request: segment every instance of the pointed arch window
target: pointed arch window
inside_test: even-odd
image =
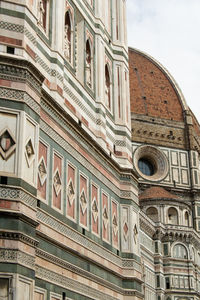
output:
[[[73,36],[73,23],[72,14],[70,10],[71,9],[68,9],[65,14],[64,34],[64,55],[67,60],[71,63],[72,61],[72,54]]]
[[[105,101],[106,105],[110,110],[111,108],[111,85],[110,70],[108,63],[106,63],[105,68]]]
[[[85,62],[86,70],[85,68],[86,78],[86,83],[91,89],[92,87],[92,44],[89,38],[88,38],[86,42],[86,58]]]

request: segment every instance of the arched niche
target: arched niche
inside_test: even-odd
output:
[[[181,244],[176,244],[175,246],[174,244],[173,251],[173,257],[176,258],[184,259],[188,259],[188,252],[185,246]]]
[[[179,221],[178,223],[178,212],[176,208],[172,207],[171,206],[168,210],[168,223],[174,225],[178,225]]]
[[[184,225],[188,226],[189,228],[189,215],[188,211],[185,211],[184,214]]]
[[[149,207],[146,211],[146,214],[152,221],[157,222],[159,221],[158,212],[157,208],[153,207]]]

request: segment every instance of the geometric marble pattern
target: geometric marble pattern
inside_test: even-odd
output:
[[[84,215],[87,208],[87,200],[84,189],[83,188],[80,196],[80,204],[82,212],[82,215]]]
[[[9,128],[5,127],[0,133],[0,153],[3,159],[6,160],[7,160],[14,151],[16,147],[16,142],[14,137],[9,129]]]
[[[71,207],[75,198],[75,192],[72,180],[71,178],[70,180],[67,187],[67,198],[69,202],[69,203]]]
[[[95,223],[96,223],[98,216],[98,205],[96,199],[97,198],[94,198],[92,204],[92,215]]]
[[[27,161],[28,167],[30,167],[35,157],[35,152],[32,140],[30,137],[25,146],[25,156]]]
[[[114,213],[112,222],[113,226],[113,230],[115,237],[117,235],[118,229],[118,224],[117,219],[115,213]]]
[[[45,161],[43,156],[42,156],[39,163],[38,168],[38,174],[40,181],[42,187],[47,177],[47,170]]]
[[[54,174],[53,179],[53,185],[56,195],[57,197],[61,189],[61,185],[62,185],[60,176],[58,168],[57,168]]]
[[[129,230],[127,222],[125,220],[123,227],[123,232],[124,238],[127,242],[128,236],[128,232]]]
[[[104,206],[103,211],[103,224],[105,229],[107,229],[108,221],[109,223],[108,212],[106,206]]]

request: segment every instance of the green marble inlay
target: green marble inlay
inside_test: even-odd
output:
[[[0,263],[0,272],[7,273],[11,273],[9,274],[15,273],[13,274],[18,274],[22,275],[31,279],[34,279],[35,277],[35,272],[32,270],[23,266],[13,263]]]

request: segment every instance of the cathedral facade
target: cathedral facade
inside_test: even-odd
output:
[[[127,48],[126,17],[126,1],[122,0],[11,0],[0,0],[0,214],[0,300],[84,300],[88,299],[111,300],[197,300],[200,296],[200,204],[199,147],[200,127],[172,76],[155,59],[133,48]]]

